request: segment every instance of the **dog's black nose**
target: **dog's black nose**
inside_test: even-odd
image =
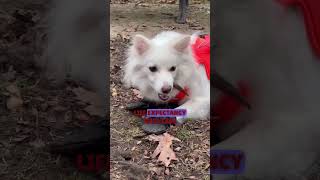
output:
[[[172,87],[168,85],[164,85],[161,89],[162,92],[166,94],[170,93],[172,88]]]

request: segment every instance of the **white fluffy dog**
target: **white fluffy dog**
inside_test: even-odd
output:
[[[176,109],[186,109],[187,113],[186,117],[177,117],[177,123],[183,123],[186,118],[199,119],[204,119],[208,118],[210,110],[210,82],[207,77],[204,67],[197,65],[192,54],[191,46],[195,39],[196,35],[186,35],[175,32],[167,31],[168,32],[163,32],[150,39],[141,35],[136,35],[133,39],[133,44],[130,48],[128,54],[127,63],[125,69],[124,81],[127,87],[134,87],[140,90],[142,95],[147,99],[155,102],[166,103],[173,99],[180,91],[174,88],[174,83],[182,87],[187,87],[189,96],[180,102],[181,106]]]

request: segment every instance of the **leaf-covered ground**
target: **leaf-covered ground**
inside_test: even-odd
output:
[[[124,110],[125,106],[129,103],[138,100],[137,92],[133,89],[125,89],[120,81],[123,76],[123,68],[126,52],[131,38],[135,34],[139,33],[150,36],[166,30],[172,30],[180,32],[191,33],[197,31],[209,32],[209,3],[205,4],[192,4],[190,8],[190,13],[187,24],[176,24],[175,21],[178,11],[178,4],[166,4],[155,2],[155,4],[150,4],[136,1],[135,3],[123,4],[111,4],[111,51],[111,58],[110,68],[111,76],[110,82],[111,102],[111,161],[111,179],[209,179],[209,139],[210,127],[208,121],[196,121],[189,122],[181,127],[171,127],[168,133],[182,141],[172,141],[172,147],[178,160],[170,163],[169,168],[165,168],[163,164],[157,162],[157,158],[152,158],[152,154],[158,145],[158,142],[150,141],[141,129],[140,119],[136,117]]]

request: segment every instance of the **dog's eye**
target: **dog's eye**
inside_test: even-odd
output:
[[[149,70],[152,72],[156,72],[157,71],[157,67],[156,66],[153,66],[149,67]]]
[[[168,70],[171,71],[175,71],[177,69],[175,68],[177,67],[173,66]]]

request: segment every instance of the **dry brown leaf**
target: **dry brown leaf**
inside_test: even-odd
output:
[[[177,160],[176,156],[174,152],[171,148],[172,143],[172,139],[173,140],[181,141],[167,133],[162,134],[164,135],[157,135],[159,136],[153,135],[151,135],[147,138],[150,140],[155,141],[159,141],[159,143],[157,147],[153,153],[152,156],[153,159],[159,155],[158,160],[164,163],[165,167],[168,167],[171,161],[173,160]]]
[[[48,108],[49,107],[47,103],[42,103],[40,106],[41,111],[46,111]]]
[[[12,95],[19,97],[21,97],[21,94],[19,89],[15,83],[13,83],[6,87],[6,90]]]
[[[84,122],[89,121],[90,121],[91,117],[90,116],[87,112],[83,111],[80,111],[76,113],[76,118],[81,121],[86,121]]]
[[[72,89],[72,90],[76,95],[78,100],[94,105],[98,105],[98,106],[103,104],[103,102],[100,96],[96,93],[92,92],[80,87],[77,88]]]
[[[12,68],[14,67],[10,66],[8,72],[4,73],[2,73],[1,77],[2,75],[2,79],[3,78],[7,81],[11,81],[15,79],[16,71]]]
[[[165,174],[168,175],[170,175],[170,171],[169,168],[166,168],[165,170]]]
[[[159,176],[163,173],[160,172],[162,172],[162,168],[160,167],[149,167],[149,171],[153,172]]]
[[[25,135],[23,135],[12,139],[12,141],[17,142],[21,142],[28,138],[30,136]]]
[[[64,115],[64,122],[71,122],[73,118],[72,113],[71,111],[67,111]]]
[[[45,143],[41,140],[39,139],[34,141],[29,143],[29,144],[35,148],[41,148],[45,146]]]
[[[103,106],[98,106],[91,105],[87,106],[85,109],[84,107],[84,111],[85,111],[91,115],[93,116],[97,116],[104,117],[106,115],[105,108],[104,110]]]
[[[12,96],[7,100],[6,105],[7,103],[7,108],[10,110],[16,110],[22,106],[23,104],[23,100],[21,98],[14,96]]]
[[[91,115],[95,116],[99,116],[104,117],[106,114],[102,99],[97,93],[91,92],[80,87],[79,88],[75,88],[71,90],[77,95],[77,99],[83,102],[85,102],[91,104],[87,106],[84,110],[85,111]]]
[[[160,141],[162,139],[162,135],[152,135],[154,134],[147,136],[146,139],[150,141]]]
[[[112,88],[112,96],[115,97],[116,97],[118,93],[117,92],[116,88]]]
[[[67,110],[67,108],[63,106],[59,105],[57,105],[53,107],[52,110],[58,112],[68,111]]]
[[[143,98],[139,90],[135,89],[132,89],[133,92],[135,96],[141,99]]]

